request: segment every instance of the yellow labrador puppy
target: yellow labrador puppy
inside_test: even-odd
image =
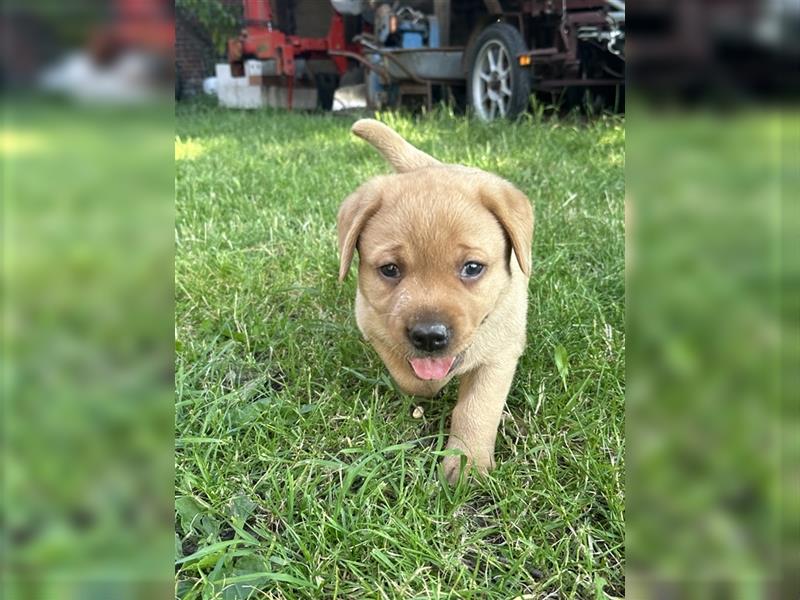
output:
[[[360,255],[355,310],[358,327],[382,359],[395,381],[408,394],[432,397],[455,376],[460,378],[459,396],[452,417],[448,446],[466,453],[467,463],[484,473],[494,466],[494,448],[498,426],[519,358],[525,346],[528,280],[530,275],[533,216],[531,204],[523,193],[500,177],[473,168],[443,164],[408,143],[389,127],[375,120],[363,119],[354,124],[352,132],[372,144],[397,171],[365,182],[343,202],[338,215],[338,235],[340,255],[339,280],[345,279],[356,249]],[[460,456],[447,456],[443,462],[446,478],[454,483],[460,476]]]

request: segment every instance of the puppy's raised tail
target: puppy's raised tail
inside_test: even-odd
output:
[[[410,144],[391,128],[374,119],[360,119],[351,128],[352,133],[368,142],[377,149],[380,153],[392,166],[396,172],[401,173],[412,171],[422,168],[441,165],[439,161]]]

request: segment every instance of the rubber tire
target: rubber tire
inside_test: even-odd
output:
[[[519,31],[511,25],[504,23],[493,23],[477,36],[468,54],[466,79],[467,87],[467,99],[469,105],[475,113],[473,102],[473,77],[476,66],[476,61],[482,48],[489,42],[497,42],[501,44],[509,58],[511,70],[511,96],[507,113],[505,118],[512,119],[528,109],[531,86],[529,68],[522,68],[516,59],[517,55],[526,52],[528,48]]]
[[[338,88],[339,78],[338,74],[332,73],[317,73],[314,75],[318,96],[318,108],[324,111],[330,111],[332,108],[335,91]]]

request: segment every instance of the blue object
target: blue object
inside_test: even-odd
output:
[[[428,37],[428,48],[440,48],[440,32],[438,20],[436,16],[431,15],[427,17],[429,26],[428,29],[429,34]]]
[[[418,32],[404,32],[402,35],[401,47],[405,49],[416,49],[423,48],[423,37],[422,33]]]
[[[397,29],[397,35],[388,37],[395,43],[400,45],[384,46],[384,51],[388,53],[400,49],[415,49],[440,48],[440,28],[438,20],[435,16],[429,15],[423,20],[400,20]],[[399,86],[395,81],[385,84],[381,83],[380,77],[374,72],[370,70],[366,80],[368,97],[372,103],[380,100],[390,105],[394,103],[399,93]],[[378,65],[382,60],[378,54],[372,54],[369,59]]]

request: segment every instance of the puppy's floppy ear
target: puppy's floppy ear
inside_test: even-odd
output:
[[[352,133],[366,141],[376,148],[379,152],[392,166],[396,172],[401,173],[432,166],[441,166],[442,163],[410,144],[397,133],[386,125],[374,119],[360,119],[351,128]]]
[[[360,234],[367,222],[380,208],[381,198],[376,180],[372,180],[359,188],[344,200],[339,210],[337,219],[339,254],[340,254],[339,281],[343,281],[349,270]]]
[[[489,185],[481,188],[481,198],[484,205],[497,219],[510,239],[514,252],[521,270],[526,276],[530,276],[531,266],[531,249],[534,225],[534,216],[530,201],[523,193],[507,181],[498,179]]]

